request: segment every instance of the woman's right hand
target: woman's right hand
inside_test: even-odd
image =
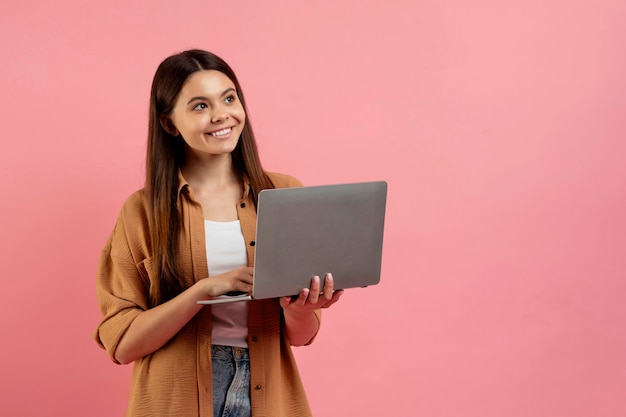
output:
[[[253,276],[253,267],[248,267],[246,266],[218,275],[207,278],[202,280],[203,289],[207,296],[212,297],[217,297],[232,292],[240,292],[249,294],[252,290]]]
[[[253,267],[242,267],[225,273],[200,280],[195,284],[171,300],[145,311],[138,315],[120,341],[115,353],[116,360],[121,363],[128,363],[153,352],[159,349],[173,337],[203,307],[196,302],[200,299],[219,296],[235,291],[250,293],[252,288]]]

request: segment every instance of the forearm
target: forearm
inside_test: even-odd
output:
[[[121,363],[128,363],[154,352],[163,346],[183,328],[198,312],[203,307],[195,302],[205,296],[200,287],[197,283],[173,299],[149,310],[144,311],[138,315],[122,338],[115,352],[115,359]]]
[[[284,311],[285,324],[284,327],[287,338],[292,346],[302,346],[308,344],[318,332],[320,325],[320,321],[315,312],[296,313]]]

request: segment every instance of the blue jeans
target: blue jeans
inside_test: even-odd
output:
[[[251,413],[250,396],[250,373],[249,354],[248,349],[235,347],[214,345],[212,347],[213,387],[213,417],[250,417]]]

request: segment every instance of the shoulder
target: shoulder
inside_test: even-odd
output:
[[[112,231],[102,252],[102,262],[113,259],[122,265],[126,265],[128,268],[139,263],[150,256],[150,231],[147,206],[144,191],[137,191],[130,195],[124,203],[119,213]]]
[[[144,190],[142,189],[131,194],[124,203],[119,214],[116,227],[114,233],[114,237],[122,238],[126,239],[133,236],[143,236],[148,234],[148,206]]]
[[[272,172],[266,172],[272,183],[274,184],[275,188],[286,188],[299,187],[303,186],[302,182],[296,178],[290,175]]]
[[[124,203],[121,210],[120,217],[129,220],[138,221],[136,220],[147,218],[147,211],[148,203],[147,205],[146,195],[143,189],[136,191],[129,196]]]

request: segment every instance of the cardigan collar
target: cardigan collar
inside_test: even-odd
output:
[[[178,189],[177,198],[180,199],[181,194],[184,190],[194,199],[193,193],[187,181],[184,177],[181,171],[179,169],[178,174],[178,183],[179,181]],[[243,194],[241,201],[247,200],[250,193],[250,181],[248,176],[245,173],[243,176],[243,183],[244,187]]]

